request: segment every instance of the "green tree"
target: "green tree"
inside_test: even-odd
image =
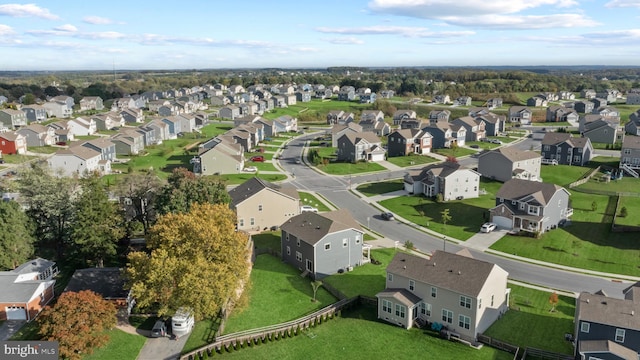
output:
[[[105,331],[116,325],[116,309],[114,303],[104,300],[100,295],[88,290],[77,292],[66,292],[62,293],[53,307],[47,306],[37,319],[40,326],[39,331],[44,340],[59,342],[59,354],[61,358],[74,360],[78,360],[93,352],[95,348],[105,345],[110,340]]]
[[[596,210],[597,212],[598,206],[598,205],[596,201],[593,201],[591,205],[591,210],[595,212]]]
[[[146,235],[151,225],[155,222],[156,216],[156,212],[155,207],[158,194],[162,187],[162,182],[154,171],[149,171],[145,173],[133,173],[123,178],[119,183],[116,192],[119,196],[123,198],[124,216],[127,225],[127,229],[132,229],[131,222],[139,222],[143,227]]]
[[[34,252],[33,244],[35,241],[33,234],[33,224],[23,211],[18,203],[14,201],[0,201],[0,232],[0,269],[7,270],[14,268],[30,259]]]
[[[323,284],[322,281],[316,280],[314,281],[312,281],[311,284],[313,291],[313,297],[312,301],[315,302],[317,301],[316,297],[317,291],[322,285]]]
[[[444,226],[446,227],[447,223],[448,223],[452,220],[452,216],[450,215],[450,211],[447,207],[447,209],[444,209],[441,213],[441,220]]]
[[[72,239],[75,251],[94,266],[103,267],[105,260],[116,255],[117,243],[124,234],[121,217],[116,203],[110,201],[99,177],[95,175],[82,180],[82,191],[75,203],[75,211],[76,215],[72,230]]]
[[[620,215],[618,216],[622,217],[626,217],[628,215],[628,211],[626,207],[623,206],[620,211]]]
[[[230,201],[224,182],[212,176],[206,176],[196,177],[195,174],[184,168],[176,168],[168,179],[168,184],[162,188],[158,197],[156,209],[159,214],[175,213],[180,212],[189,212],[191,206],[195,203],[228,204]]]
[[[214,318],[225,305],[238,299],[237,289],[248,280],[250,265],[248,242],[248,236],[244,233],[235,231],[236,215],[226,204],[193,203],[188,212],[162,214],[150,230],[147,245],[149,252],[133,252],[129,254],[126,272],[129,286],[140,307],[147,308],[156,304],[160,315],[170,315],[181,306],[193,307],[196,319]]]

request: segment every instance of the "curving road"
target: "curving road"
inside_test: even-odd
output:
[[[388,238],[397,240],[403,243],[407,240],[412,241],[417,248],[427,251],[446,248],[446,251],[456,252],[463,246],[447,242],[419,230],[401,223],[385,221],[379,218],[380,210],[362,200],[348,190],[350,186],[365,182],[380,181],[401,177],[407,170],[391,171],[374,174],[341,177],[333,176],[323,176],[302,163],[295,162],[301,158],[306,141],[312,139],[318,135],[310,134],[298,138],[291,141],[287,149],[283,150],[280,161],[281,166],[288,172],[296,176],[289,182],[300,190],[314,191],[320,194],[339,208],[347,208],[361,224],[369,224],[371,229],[383,235]],[[605,291],[609,296],[623,298],[622,290],[630,284],[604,278],[555,269],[518,261],[469,249],[475,258],[498,264],[507,271],[512,279],[528,283],[566,291],[578,293],[582,291],[594,292],[601,289]],[[543,135],[535,132],[534,136],[518,144],[518,148],[529,149],[539,145],[539,141]],[[476,159],[468,158],[465,165],[472,163]]]

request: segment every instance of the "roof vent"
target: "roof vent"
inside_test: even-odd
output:
[[[401,262],[405,262],[406,260],[407,259],[403,258],[402,257]]]
[[[436,262],[434,262],[433,264],[434,268],[436,266]]]
[[[403,269],[406,269],[406,266],[403,266]]]
[[[458,271],[458,275],[461,275],[461,271]]]
[[[588,299],[586,299],[586,303],[589,303],[591,301]]]
[[[635,311],[633,310],[631,310],[631,315],[634,316],[635,315]]]
[[[320,226],[316,226],[316,229],[319,230],[320,228]]]

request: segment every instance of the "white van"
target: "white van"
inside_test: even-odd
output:
[[[193,313],[191,309],[185,307],[181,307],[175,313],[171,320],[172,330],[173,336],[180,337],[187,334],[193,330],[194,324],[194,318]]]

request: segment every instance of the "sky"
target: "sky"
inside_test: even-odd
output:
[[[323,68],[331,66],[395,67],[400,66],[475,66],[590,65],[640,65],[640,0],[352,0],[292,1],[288,0],[246,1],[201,0],[73,1],[49,1],[0,3],[0,71],[31,70],[120,70],[248,68]]]

